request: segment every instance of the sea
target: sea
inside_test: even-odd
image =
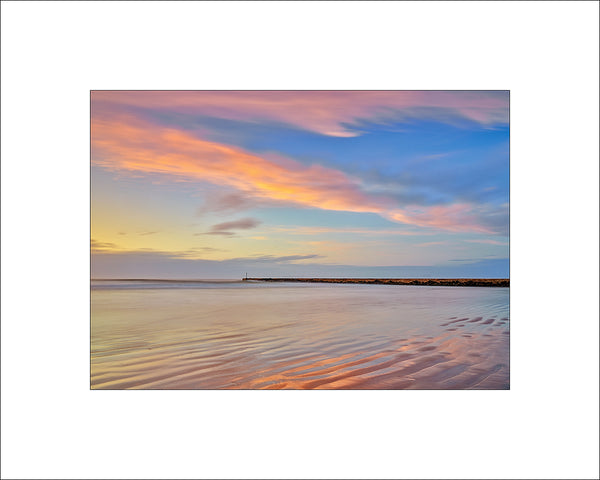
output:
[[[91,280],[90,388],[95,389],[352,389],[436,389],[484,389],[501,390],[510,388],[510,351],[509,288],[345,284],[245,281],[235,280]]]

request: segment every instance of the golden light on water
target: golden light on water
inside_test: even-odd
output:
[[[92,291],[92,388],[193,389],[392,389],[405,388],[428,389],[503,389],[509,386],[507,288],[328,285],[295,286],[288,284],[273,287],[241,285],[203,288],[97,289]],[[467,316],[452,321],[447,313],[458,309]]]

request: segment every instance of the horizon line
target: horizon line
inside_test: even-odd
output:
[[[509,280],[511,277],[317,277],[313,276],[307,277],[301,277],[296,276],[292,277],[243,277],[239,278],[240,281],[245,279],[250,280],[278,280],[310,279],[343,280],[347,279],[358,280],[447,280]],[[90,278],[90,281],[166,281],[189,282],[193,282],[209,280],[238,280],[238,277],[218,278],[161,278],[113,278]]]

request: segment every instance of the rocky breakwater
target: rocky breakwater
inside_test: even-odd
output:
[[[413,279],[403,278],[399,279],[381,278],[272,278],[244,278],[245,281],[280,282],[300,282],[323,283],[342,283],[365,284],[404,285],[437,286],[457,286],[480,287],[510,287],[510,279],[435,279],[421,278]]]

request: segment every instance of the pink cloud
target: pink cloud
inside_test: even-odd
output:
[[[457,231],[490,232],[479,224],[472,206],[467,204],[421,208],[408,206],[403,209],[398,208],[394,200],[385,196],[369,194],[361,191],[361,182],[340,171],[314,164],[307,166],[288,158],[277,156],[264,157],[249,153],[239,148],[202,139],[185,132],[154,125],[126,115],[108,117],[99,115],[92,117],[92,163],[107,169],[131,174],[146,173],[165,175],[179,181],[202,181],[228,187],[241,192],[244,198],[289,203],[299,206],[331,210],[376,213],[393,221],[414,225]]]
[[[182,181],[200,180],[237,189],[247,196],[289,202],[294,204],[333,210],[347,210],[361,212],[380,212],[392,200],[365,194],[360,190],[358,181],[337,170],[317,165],[306,166],[293,160],[281,157],[263,158],[235,147],[204,140],[174,129],[160,127],[140,121],[132,117],[92,118],[92,163],[113,170],[165,174]]]
[[[420,247],[434,246],[438,245],[442,245],[447,244],[447,242],[441,241],[435,241],[431,242],[427,242],[418,244],[415,244],[415,246]]]
[[[475,207],[470,204],[465,203],[461,204],[445,205],[429,207],[408,207],[401,211],[395,211],[389,212],[386,216],[395,221],[426,227],[432,227],[452,231],[468,231],[480,233],[493,233],[489,228],[480,224],[478,215]]]
[[[156,109],[167,109],[172,112],[204,115],[243,121],[270,121],[283,123],[331,136],[354,136],[360,134],[355,130],[347,128],[343,123],[353,124],[361,120],[368,120],[382,123],[416,117],[449,121],[457,117],[467,119],[485,125],[508,123],[508,92],[488,91],[93,91],[92,96],[92,108],[97,110],[124,107],[140,107]]]

